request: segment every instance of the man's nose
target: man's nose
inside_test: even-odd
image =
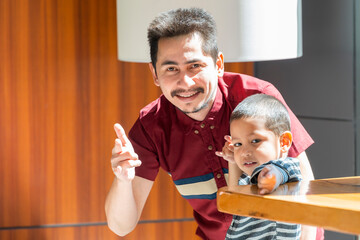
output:
[[[195,83],[194,79],[192,77],[185,73],[185,74],[182,75],[178,81],[178,85],[188,87],[193,86]]]

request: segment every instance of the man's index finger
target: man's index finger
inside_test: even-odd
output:
[[[125,131],[121,125],[117,123],[114,126],[114,128],[118,138],[119,138],[123,146],[125,146],[129,141],[126,135]]]

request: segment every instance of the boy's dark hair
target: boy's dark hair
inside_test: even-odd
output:
[[[157,70],[155,66],[157,61],[158,44],[159,38],[169,38],[193,33],[197,33],[201,36],[202,42],[202,49],[204,54],[209,55],[213,58],[215,65],[217,60],[218,52],[216,30],[216,23],[211,15],[203,9],[197,8],[178,8],[180,9],[171,10],[167,12],[164,12],[157,16],[150,24],[148,28],[148,40],[150,47],[150,52],[152,64],[155,70]]]
[[[291,130],[290,122],[290,118],[287,110],[285,106],[277,99],[275,97],[263,94],[256,94],[246,98],[241,102],[237,106],[233,111],[230,118],[230,123],[234,120],[238,119],[251,118],[261,118],[265,119],[266,123],[265,124],[267,129],[274,132],[279,137],[283,132]]]

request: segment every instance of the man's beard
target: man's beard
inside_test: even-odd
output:
[[[198,108],[197,108],[192,111],[186,111],[179,109],[180,111],[186,114],[196,113],[207,107],[210,100],[209,98],[207,101]]]
[[[216,91],[214,90],[206,101],[199,107],[194,109],[195,110],[189,111],[185,111],[181,109],[178,109],[182,112],[186,114],[190,114],[199,112],[200,111],[208,106],[210,101],[212,100],[214,96]],[[204,90],[205,89],[201,88],[196,89],[200,92],[204,93]]]

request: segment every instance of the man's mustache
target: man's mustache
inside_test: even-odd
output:
[[[185,93],[192,93],[197,92],[204,93],[204,89],[201,87],[200,87],[193,89],[189,90],[185,90],[181,89],[175,90],[171,92],[171,96],[173,97],[180,94]]]

